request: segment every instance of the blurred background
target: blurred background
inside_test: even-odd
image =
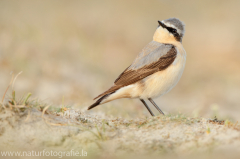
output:
[[[137,0],[133,1],[123,0],[116,1],[108,0],[78,0],[66,1],[60,0],[22,1],[0,0],[0,97],[2,97],[11,79],[11,71],[16,75],[19,71],[23,71],[16,81],[14,87],[18,98],[31,92],[34,98],[38,98],[45,102],[55,105],[66,105],[84,110],[93,103],[92,99],[110,87],[119,74],[130,64],[145,45],[151,41],[154,32],[158,25],[157,21],[176,16],[186,24],[186,33],[183,39],[183,44],[187,53],[187,62],[182,78],[175,88],[167,94],[154,100],[165,113],[182,113],[188,116],[201,116],[209,118],[215,115],[219,118],[226,119],[239,120],[240,104],[240,18],[240,0],[234,0],[227,1],[221,0],[211,1],[207,0],[195,1],[185,0],[181,1],[175,0]],[[95,108],[88,113],[100,113],[117,117],[131,118],[149,116],[148,112],[138,99],[120,99]],[[155,108],[151,107],[157,115]]]

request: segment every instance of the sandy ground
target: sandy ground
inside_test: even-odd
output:
[[[63,151],[65,152],[73,150],[78,151],[86,150],[88,158],[116,158],[137,156],[141,158],[156,157],[177,158],[206,157],[214,157],[225,158],[226,156],[234,158],[239,154],[240,146],[240,124],[227,121],[224,123],[212,122],[208,119],[202,118],[191,118],[180,114],[176,115],[171,115],[141,118],[137,118],[133,120],[127,120],[123,118],[119,118],[109,117],[102,114],[93,114],[79,110],[69,108],[63,109],[59,112],[55,112],[49,108],[49,110],[40,109],[40,107],[29,104],[28,106],[19,109],[6,107],[7,108],[0,107],[0,138],[1,142],[0,146],[1,152],[6,151]],[[44,116],[42,111],[45,112]]]

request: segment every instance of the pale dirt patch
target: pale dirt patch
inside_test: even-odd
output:
[[[16,109],[5,108],[1,107],[0,120],[0,150],[7,150],[29,151],[36,150],[40,151],[44,149],[57,151],[62,150],[67,151],[72,149],[81,151],[83,149],[88,152],[88,157],[92,158],[99,157],[111,157],[109,158],[139,156],[143,158],[151,156],[152,158],[161,156],[169,158],[182,157],[192,158],[191,156],[199,157],[200,156],[212,156],[224,157],[218,154],[233,152],[232,156],[236,155],[240,147],[240,124],[234,123],[227,121],[223,125],[213,122],[210,123],[208,119],[202,118],[189,118],[182,115],[171,115],[141,118],[137,118],[133,120],[127,120],[123,118],[114,118],[106,116],[102,114],[89,114],[89,112],[68,108],[62,109],[58,112],[48,109],[43,116],[40,108],[29,105],[28,108],[19,109],[19,113]]]

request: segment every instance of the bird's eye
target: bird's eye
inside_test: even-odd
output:
[[[171,30],[175,33],[177,33],[177,30],[175,29]]]

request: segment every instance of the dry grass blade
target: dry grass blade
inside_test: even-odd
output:
[[[5,92],[2,98],[2,103],[3,103],[5,96],[7,92],[13,81],[14,74],[12,74],[12,77],[10,82],[6,90],[5,91]]]
[[[44,107],[43,111],[42,112],[42,118],[44,118],[44,115],[46,111],[50,106],[49,104],[48,106]]]
[[[18,73],[15,77],[12,84],[12,91],[14,87],[14,84],[17,78],[22,72],[22,71]]]
[[[26,106],[24,105],[11,105],[12,107],[19,108],[26,108]]]
[[[44,107],[43,111],[42,112],[42,117],[47,124],[55,126],[62,126],[67,124],[63,124],[59,123],[59,124],[49,122],[48,120],[44,118],[44,115],[46,111],[50,106],[49,104],[48,106]]]
[[[63,126],[68,124],[55,123],[52,123],[50,122],[46,119],[45,118],[45,122],[50,125],[55,126]]]
[[[31,113],[29,109],[28,110],[28,114],[25,120],[23,121],[27,122],[29,120],[30,116]]]

